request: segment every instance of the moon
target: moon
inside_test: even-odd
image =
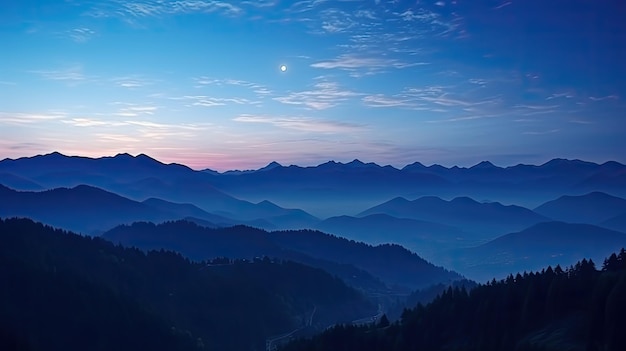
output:
[[[281,65],[280,67],[280,71],[283,72],[285,72],[287,70],[287,66],[285,65]]]

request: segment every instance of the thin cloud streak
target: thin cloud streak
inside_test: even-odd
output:
[[[406,62],[396,59],[391,59],[372,57],[361,57],[345,54],[334,59],[323,61],[321,61],[311,64],[311,67],[325,69],[339,69],[353,71],[363,69],[367,71],[371,74],[378,73],[390,68],[401,69],[418,66],[427,65],[430,63],[424,62]]]
[[[20,113],[4,112],[0,112],[0,123],[4,124],[19,125],[27,125],[49,121],[59,120],[65,118],[66,115],[62,113]]]
[[[361,93],[357,93],[349,90],[342,90],[337,83],[324,81],[326,82],[319,82],[314,85],[312,90],[303,91],[290,93],[285,96],[275,97],[273,100],[290,105],[300,105],[309,109],[320,110],[328,109],[334,107],[343,102],[354,97],[362,95]]]
[[[316,119],[307,117],[275,117],[248,115],[242,115],[233,119],[233,121],[245,123],[256,123],[269,124],[281,128],[307,132],[326,133],[340,133],[362,131],[365,127],[362,125],[350,123]]]

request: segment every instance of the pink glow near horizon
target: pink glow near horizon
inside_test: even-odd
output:
[[[302,167],[316,166],[329,161],[348,163],[355,159],[365,163],[373,162],[381,166],[391,165],[396,168],[400,169],[409,164],[419,162],[427,166],[437,164],[447,167],[470,167],[482,161],[489,161],[500,167],[513,166],[520,163],[524,164],[541,165],[550,159],[539,159],[509,164],[504,164],[486,159],[479,159],[474,162],[466,162],[458,163],[451,160],[444,162],[422,157],[421,159],[392,162],[370,159],[356,155],[345,155],[341,158],[312,155],[305,157],[295,154],[266,155],[262,158],[251,154],[236,154],[216,153],[196,151],[167,149],[155,150],[151,152],[118,150],[116,149],[96,151],[87,149],[83,150],[69,149],[33,151],[27,154],[21,149],[0,150],[1,159],[16,159],[24,157],[30,157],[58,152],[67,156],[76,156],[92,158],[113,157],[119,154],[126,153],[135,157],[140,154],[144,154],[164,164],[181,164],[195,170],[202,170],[209,169],[220,172],[232,170],[255,170],[266,166],[270,163],[275,161],[284,166],[296,165]],[[582,160],[601,164],[612,159],[598,160]]]

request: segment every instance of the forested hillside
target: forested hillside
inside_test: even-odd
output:
[[[286,346],[283,351],[352,350],[426,350],[430,351],[443,350],[622,350],[626,342],[626,318],[626,253],[623,249],[618,255],[612,254],[603,264],[601,270],[597,270],[593,261],[582,260],[574,266],[564,270],[560,267],[548,268],[539,273],[523,273],[476,287],[469,292],[463,288],[450,288],[426,306],[420,305],[403,313],[399,321],[390,325],[384,316],[376,325],[362,326],[337,326],[310,340],[298,340]]]
[[[260,259],[251,262],[217,259],[211,262],[192,262],[175,253],[164,251],[144,251],[116,246],[104,239],[85,237],[51,228],[27,219],[0,220],[0,349],[65,350],[177,350],[194,349],[249,350],[265,348],[265,338],[305,326],[322,329],[338,322],[345,322],[376,313],[376,308],[359,293],[322,270],[291,262]]]
[[[381,289],[375,285],[376,278],[392,287],[398,287],[403,290],[422,288],[435,284],[452,282],[463,278],[458,273],[436,266],[401,246],[387,244],[374,246],[311,230],[268,231],[241,225],[223,228],[208,228],[183,220],[158,224],[139,222],[128,225],[121,225],[103,234],[102,237],[113,242],[146,250],[155,249],[173,250],[195,260],[210,259],[219,256],[246,259],[266,256],[289,260],[324,269],[356,287],[366,290]]]

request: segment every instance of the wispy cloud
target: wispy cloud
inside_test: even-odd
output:
[[[151,80],[138,76],[130,75],[132,76],[123,76],[110,79],[118,86],[126,88],[137,88],[146,86],[155,83]]]
[[[131,136],[127,134],[113,133],[98,133],[94,135],[99,141],[120,143],[136,143],[142,141],[139,138]]]
[[[469,83],[481,86],[484,86],[489,82],[485,79],[483,79],[473,78],[468,80]]]
[[[219,78],[213,78],[205,76],[201,76],[193,78],[196,83],[196,87],[201,87],[209,85],[215,85],[219,86],[226,85],[239,86],[252,89],[266,88],[266,86],[261,84],[256,83],[244,80],[234,79],[227,78],[227,79],[222,78],[218,79]]]
[[[59,120],[65,118],[66,114],[57,112],[51,113],[27,113],[5,112],[0,112],[0,123],[4,124],[21,125],[26,125],[44,122],[49,121]]]
[[[238,97],[230,98],[213,97],[202,95],[187,95],[180,97],[173,97],[169,99],[174,100],[181,100],[191,102],[186,106],[196,106],[209,107],[222,106],[230,104],[245,105],[255,105],[261,102]]]
[[[493,113],[492,108],[502,103],[502,100],[500,96],[472,96],[461,95],[453,93],[454,89],[444,86],[428,86],[421,88],[406,88],[401,92],[393,95],[375,94],[368,95],[361,99],[367,107],[397,107],[423,111],[438,112],[445,112],[456,111],[460,113],[467,113],[472,114],[455,120],[472,119],[479,118],[474,116],[485,116]]]
[[[449,107],[463,107],[465,108],[478,106],[483,105],[491,105],[499,103],[500,99],[497,97],[489,97],[480,99],[476,99],[472,100],[459,98],[447,93],[436,96],[423,96],[419,97],[420,100],[431,103],[437,105]]]
[[[265,8],[272,7],[276,6],[279,2],[278,0],[256,0],[252,1],[242,1],[242,4],[251,6],[259,8]]]
[[[95,35],[95,31],[86,27],[79,27],[81,28],[76,28],[72,29],[67,32],[68,36],[75,42],[79,43],[83,43],[88,41]]]
[[[579,124],[585,125],[594,124],[595,122],[587,120],[579,119],[572,119],[574,120],[569,120],[570,123]]]
[[[572,93],[553,93],[553,94],[547,97],[546,100],[550,100],[562,98],[566,98],[569,99],[574,97],[574,94]]]
[[[311,90],[290,93],[287,95],[273,98],[274,100],[284,104],[295,105],[301,105],[311,109],[320,110],[331,108],[349,99],[363,94],[341,89],[337,83],[331,82],[317,82]]]
[[[609,96],[593,97],[594,96],[589,97],[589,99],[595,102],[596,101],[613,100],[618,100],[619,98],[619,96],[615,95],[607,95]]]
[[[111,105],[118,105],[123,106],[113,115],[124,117],[134,117],[142,115],[152,115],[158,110],[158,106],[146,105],[140,105],[129,103],[119,102],[115,102]]]
[[[207,86],[230,86],[241,87],[249,90],[256,94],[257,98],[262,98],[273,93],[266,85],[244,80],[234,79],[213,78],[205,76],[202,76],[193,78],[196,88],[203,88]]]
[[[512,3],[511,1],[507,1],[495,7],[492,8],[495,10],[500,9],[513,4]]]
[[[155,0],[132,1],[114,0],[110,2],[101,2],[95,7],[86,13],[87,15],[100,18],[105,17],[117,17],[133,23],[138,19],[149,17],[156,17],[170,15],[176,15],[198,13],[212,13],[216,12],[228,15],[237,15],[243,12],[242,8],[225,1],[207,0],[179,0],[175,1]]]
[[[396,15],[405,21],[432,21],[440,17],[436,13],[429,11],[425,9],[416,9],[414,12],[411,8],[401,13],[396,13]]]
[[[67,119],[61,120],[62,123],[77,127],[91,127],[114,126],[122,126],[128,124],[120,121],[112,121],[100,120],[89,118],[71,118]]]
[[[334,59],[324,61],[320,61],[310,65],[314,68],[331,69],[341,69],[355,72],[359,70],[365,70],[367,74],[374,74],[382,72],[391,68],[398,69],[424,65],[428,65],[428,62],[408,62],[397,59],[393,59],[378,57],[363,57],[347,54],[343,54]]]
[[[376,94],[374,95],[365,96],[362,100],[365,105],[369,107],[408,107],[415,106],[414,102],[410,101],[411,100],[389,97],[382,94]]]
[[[540,135],[551,134],[556,133],[560,131],[560,129],[550,129],[552,130],[536,131],[527,131],[522,133],[522,134],[527,135]]]
[[[281,128],[289,129],[308,132],[327,133],[339,133],[360,131],[364,129],[364,125],[350,123],[326,120],[322,120],[306,117],[275,117],[248,115],[242,115],[232,119],[237,122],[250,123],[258,123],[269,124]]]
[[[559,105],[533,105],[523,104],[519,104],[514,106],[516,108],[521,109],[540,110],[550,110],[559,107]]]
[[[319,13],[320,18],[322,18],[321,28],[323,32],[330,33],[339,33],[347,31],[356,26],[357,22],[351,18],[351,15],[344,11],[332,8],[324,10]]]
[[[479,114],[473,114],[462,116],[450,118],[441,119],[437,120],[429,120],[425,122],[430,123],[436,123],[455,122],[459,122],[477,120],[487,119],[494,118],[498,118],[502,117],[506,115],[506,113],[481,113]]]
[[[329,1],[327,0],[303,0],[295,2],[289,7],[288,12],[295,13],[297,13],[306,12],[314,9],[320,5],[325,3]]]
[[[133,126],[161,129],[201,130],[205,130],[210,124],[208,123],[197,124],[183,123],[179,124],[165,123],[161,123],[149,120],[133,120],[101,119],[86,117],[75,117],[73,118],[67,118],[59,120],[63,123],[77,127],[103,127],[105,126],[110,127]]]
[[[525,116],[529,116],[545,114],[550,114],[557,111],[560,105],[536,105],[522,104],[518,104],[513,107],[519,114]]]
[[[43,79],[50,80],[66,81],[76,83],[83,81],[87,79],[86,75],[84,74],[81,66],[73,66],[68,68],[55,70],[34,70],[29,72],[40,75]]]

